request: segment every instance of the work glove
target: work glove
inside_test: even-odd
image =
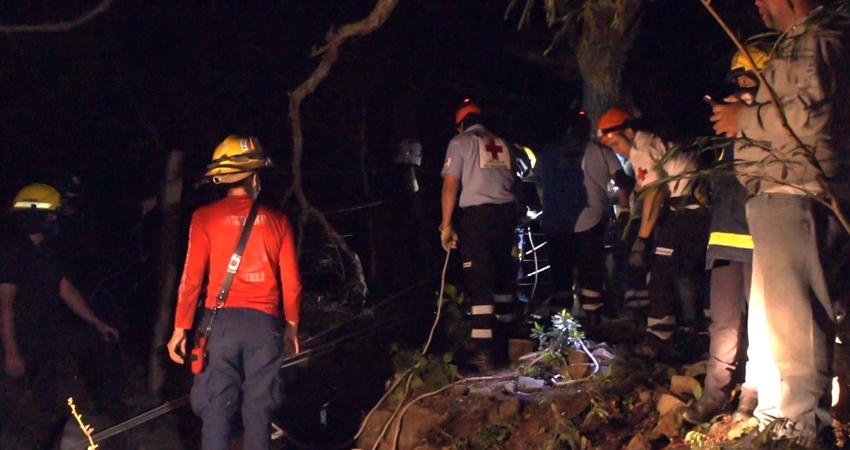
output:
[[[300,353],[300,345],[298,337],[298,324],[296,323],[287,322],[284,338],[284,354],[288,357],[294,356]]]
[[[440,226],[441,243],[443,248],[447,252],[457,247],[458,236],[451,225],[447,226]]]
[[[638,237],[633,244],[629,258],[629,266],[633,268],[641,269],[647,266],[647,239],[645,238]]]

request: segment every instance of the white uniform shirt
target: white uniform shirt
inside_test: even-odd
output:
[[[674,157],[667,159],[662,166],[659,162],[666,155],[670,145],[665,143],[656,135],[641,131],[637,131],[629,157],[636,176],[636,183],[635,190],[640,191],[668,177],[675,177],[684,173],[695,170],[697,166],[697,154],[689,154],[679,153]],[[689,195],[693,177],[685,176],[668,182],[668,187],[672,197]]]

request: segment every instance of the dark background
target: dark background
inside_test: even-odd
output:
[[[80,177],[84,187],[83,208],[104,249],[121,248],[139,222],[140,201],[160,193],[166,154],[175,148],[185,152],[182,218],[185,225],[193,208],[212,199],[209,190],[191,188],[203,172],[215,146],[228,134],[255,134],[278,163],[278,172],[265,180],[265,200],[277,204],[289,182],[291,138],[287,95],[311,73],[319,59],[308,56],[330,27],[361,19],[374,7],[374,1],[252,1],[183,2],[116,0],[108,11],[83,26],[66,33],[0,35],[0,196],[7,207],[17,190],[33,181],[54,184],[71,173]],[[567,110],[581,101],[581,79],[566,38],[547,60],[541,57],[553,34],[546,27],[540,2],[527,29],[517,31],[518,12],[505,20],[506,0],[402,0],[385,25],[371,35],[347,43],[329,76],[303,105],[305,192],[325,212],[385,200],[370,219],[363,212],[328,216],[364,260],[372,290],[401,286],[417,274],[400,274],[394,256],[403,242],[386,243],[374,252],[374,237],[398,235],[394,230],[416,227],[430,231],[439,222],[440,169],[447,143],[454,134],[453,109],[468,96],[482,105],[495,132],[536,150],[559,137]],[[646,3],[641,33],[630,52],[625,74],[626,90],[653,130],[677,140],[709,133],[708,107],[700,100],[705,93],[721,94],[733,46],[698,0],[657,0]],[[424,219],[413,225],[411,215],[391,204],[399,193],[397,168],[391,163],[398,140],[417,135],[425,148],[418,181]],[[54,22],[74,18],[98,4],[95,0],[56,2],[41,0],[3,9],[0,21],[7,24]],[[751,0],[730,0],[717,7],[743,37],[762,32]],[[365,190],[358,156],[362,151],[370,189]],[[283,210],[297,214],[291,201]],[[123,258],[117,250],[105,259]],[[439,254],[434,231],[433,250]]]

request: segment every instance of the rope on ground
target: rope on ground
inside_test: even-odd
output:
[[[430,281],[430,280],[440,272],[435,272],[400,291],[394,294],[369,308],[371,310],[375,310],[401,297],[420,286]],[[363,317],[359,314],[317,334],[306,339],[303,343],[307,343],[332,332],[362,318]],[[442,278],[445,279],[445,271]]]
[[[410,402],[403,408],[398,418],[398,424],[391,449],[392,450],[396,450],[398,447],[398,441],[400,436],[401,424],[403,417],[412,405],[426,398],[434,396],[455,386],[460,384],[484,381],[492,381],[512,378],[513,374],[508,375],[465,378],[449,384],[437,390],[423,394]]]
[[[417,363],[402,374],[389,388],[364,418],[358,431],[353,438],[338,448],[343,447],[359,438],[365,429],[371,416],[383,403],[389,396],[400,382],[407,376],[407,381],[405,391],[402,398],[399,403],[400,408],[403,404],[408,392],[409,386],[412,379],[412,371],[419,367],[420,363]],[[445,286],[445,279],[451,254],[450,250],[447,252],[441,276],[441,286],[439,294],[437,314],[429,334],[428,340],[421,353],[425,355],[429,347],[436,329],[441,313],[441,309],[443,301],[443,297]],[[380,443],[397,413],[398,408],[386,423],[382,431],[375,442],[376,447]],[[402,426],[399,418],[398,429]],[[373,446],[373,450],[377,448]]]

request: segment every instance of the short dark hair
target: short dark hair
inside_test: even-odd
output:
[[[481,124],[482,115],[477,113],[470,113],[464,117],[464,118],[461,122],[462,129],[466,130],[468,128],[472,126]]]

